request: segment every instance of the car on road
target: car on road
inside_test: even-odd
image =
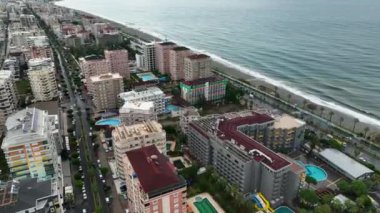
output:
[[[105,199],[106,203],[110,203],[110,201],[109,197],[106,197]]]
[[[87,213],[86,209],[84,209],[83,208],[82,213]]]
[[[103,175],[101,174],[99,174],[99,178],[102,179],[103,179]]]
[[[83,171],[82,166],[81,167],[80,165],[78,170],[81,172]]]
[[[86,200],[87,198],[87,194],[85,192],[83,195],[83,199]]]
[[[92,136],[92,132],[90,130],[89,134],[90,138]]]

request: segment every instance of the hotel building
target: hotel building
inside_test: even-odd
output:
[[[176,47],[176,44],[172,42],[158,42],[160,43],[155,43],[155,53],[156,67],[160,72],[164,74],[166,73],[170,73],[170,50],[175,47]]]
[[[39,180],[45,180],[50,179],[57,174],[58,164],[57,155],[57,148],[59,148],[59,138],[58,115],[50,115],[45,111],[34,108],[26,108],[8,117],[6,122],[7,132],[5,137],[1,146],[8,164],[12,178],[16,179],[35,178]]]
[[[126,102],[119,110],[119,116],[123,124],[127,125],[127,126],[143,122],[144,121],[157,120],[157,114],[154,109],[154,102],[152,101],[149,101],[145,102]]]
[[[81,71],[85,78],[87,83],[89,81],[91,76],[95,76],[103,74],[110,73],[111,72],[110,68],[110,64],[109,61],[105,60],[104,58],[92,55],[88,56],[79,58],[79,64]]]
[[[126,184],[128,187],[127,194],[128,198],[129,210],[132,213],[153,213],[157,212],[168,213],[186,213],[186,197],[187,183],[182,177],[177,174],[175,168],[167,158],[157,150],[156,146],[147,146],[142,148],[133,150],[126,152],[124,159],[125,176]]]
[[[29,68],[27,73],[30,83],[34,98],[34,100],[39,101],[50,101],[58,96],[58,89],[56,81],[54,64],[50,58],[35,58],[37,59],[32,59],[28,61]]]
[[[192,54],[191,50],[185,47],[181,47],[183,46],[179,47],[176,47],[172,48],[169,52],[169,60],[170,58],[169,66],[169,70],[171,75],[171,79],[174,80],[180,80],[184,79],[185,74],[184,73],[184,59],[188,56]]]
[[[222,115],[215,115],[204,117],[189,124],[188,137],[188,141],[190,153],[202,164],[206,166],[213,166],[218,173],[223,176],[230,182],[237,185],[238,189],[243,193],[254,193],[261,192],[270,202],[271,206],[276,207],[285,202],[290,202],[294,197],[297,194],[300,178],[292,178],[297,176],[292,168],[292,163],[285,158],[264,146],[267,130],[273,127],[274,119],[267,115],[247,111],[236,113],[230,113]],[[250,136],[255,134],[255,139]]]
[[[226,88],[228,80],[226,79],[215,77],[210,77],[208,78],[203,78],[195,80],[180,82],[181,97],[189,103],[193,105],[203,101],[208,102],[217,102],[222,100],[225,96],[226,92]]]
[[[213,75],[211,71],[211,58],[208,56],[204,54],[194,54],[187,56],[184,60],[184,77],[185,81],[189,81],[196,80],[202,78],[207,78],[212,76]]]
[[[145,71],[153,71],[156,69],[155,56],[155,44],[153,43],[144,43],[142,46],[142,56],[140,60],[141,61],[142,69]]]
[[[91,76],[88,85],[89,91],[93,98],[93,101],[97,111],[99,111],[118,108],[119,104],[118,94],[124,90],[123,81],[122,76],[118,73],[108,73],[95,76]]]
[[[155,112],[158,114],[162,114],[164,112],[165,108],[165,104],[164,102],[165,96],[162,90],[157,87],[147,87],[149,88],[134,89],[134,90],[122,93],[119,94],[120,99],[125,103],[130,102],[140,102],[153,101],[154,103]]]
[[[126,50],[115,50],[109,51],[111,50],[105,50],[104,53],[106,61],[108,61],[110,66],[110,69],[112,73],[118,73],[124,78],[130,79],[130,74],[128,64],[128,51]]]
[[[5,130],[5,123],[8,116],[10,115],[16,110],[18,101],[17,98],[16,90],[13,76],[13,72],[9,70],[3,70],[1,71],[0,72],[0,135],[1,137]]]
[[[188,107],[181,109],[180,114],[179,120],[179,124],[183,133],[186,134],[188,133],[188,124],[193,121],[197,120],[201,117],[198,111],[195,107],[191,106],[192,107]]]
[[[142,147],[151,145],[155,145],[161,153],[166,154],[166,134],[161,125],[156,121],[150,121],[128,126],[124,125],[117,127],[112,131],[113,146],[114,152],[114,156],[116,160],[117,164],[117,174],[120,178],[124,179],[123,157],[127,151],[137,149]]]

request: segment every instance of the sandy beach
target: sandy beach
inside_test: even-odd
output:
[[[334,107],[323,106],[304,97],[295,94],[285,89],[280,86],[276,86],[269,83],[263,79],[257,78],[251,75],[245,73],[235,68],[226,65],[218,61],[213,60],[213,68],[234,78],[239,79],[243,79],[249,82],[253,87],[259,88],[263,86],[266,88],[266,92],[272,93],[276,92],[280,98],[286,101],[290,101],[291,104],[295,104],[300,107],[304,106],[305,101],[308,103],[312,103],[316,105],[316,109],[312,111],[315,115],[320,116],[329,121],[331,116],[331,122],[348,130],[352,132],[355,122],[356,116],[348,113],[344,113],[338,110]],[[75,10],[77,12],[81,14],[94,17],[98,19],[99,21],[108,22],[114,25],[125,34],[131,37],[138,38],[147,41],[161,41],[161,39],[159,38],[139,30],[111,20],[93,15],[89,13],[81,11]],[[374,137],[374,135],[379,133],[380,129],[379,125],[364,122],[359,120],[355,126],[355,133],[364,133],[368,136]],[[333,114],[329,113],[332,112]]]

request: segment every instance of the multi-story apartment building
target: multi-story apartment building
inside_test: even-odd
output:
[[[5,122],[8,116],[13,113],[16,109],[18,100],[17,101],[16,88],[14,82],[13,74],[12,71],[7,70],[4,70],[0,71],[0,136],[2,136],[5,130]]]
[[[122,76],[118,73],[108,73],[95,76],[91,76],[88,85],[89,91],[93,98],[93,101],[97,111],[100,111],[110,109],[114,109],[118,108],[119,101],[118,96],[124,89]]]
[[[34,98],[34,100],[39,101],[49,101],[57,97],[58,93],[57,83],[56,83],[54,63],[52,62],[50,58],[39,58],[37,59],[32,59],[28,61],[29,68],[27,73],[30,83]]]
[[[14,79],[17,80],[19,79],[20,75],[20,65],[19,60],[15,57],[10,57],[6,59],[5,59],[3,63],[3,68],[4,70],[8,70],[12,71],[14,75]]]
[[[167,158],[157,150],[156,146],[147,146],[142,148],[133,150],[126,152],[124,159],[125,177],[128,188],[127,193],[130,213],[153,213],[157,212],[186,213],[186,195],[187,185],[184,179],[176,173],[175,168]]]
[[[166,73],[170,73],[170,54],[170,50],[176,46],[176,44],[172,42],[158,42],[160,43],[155,43],[155,53],[156,67],[160,72],[164,74]]]
[[[60,148],[58,140],[59,138],[58,115],[50,115],[45,111],[34,108],[26,108],[8,117],[6,124],[7,132],[5,137],[1,146],[8,164],[12,178],[18,179],[31,178],[36,178],[40,180],[45,180],[54,177],[58,169],[57,148]]]
[[[136,89],[128,92],[120,93],[119,96],[120,98],[124,103],[129,102],[140,102],[153,101],[154,103],[155,113],[160,114],[164,113],[165,109],[165,102],[164,104],[165,95],[162,90],[157,87],[150,87],[146,88]]]
[[[112,50],[114,51],[105,50],[104,52],[106,61],[109,61],[111,71],[114,73],[119,73],[122,77],[130,79],[130,74],[128,64],[128,51],[126,50]]]
[[[53,58],[53,52],[48,42],[48,40],[46,36],[32,36],[27,38],[27,42],[29,46],[30,50],[29,51],[25,53],[25,57],[27,60],[37,58]]]
[[[192,107],[188,107],[181,109],[180,114],[179,124],[183,133],[186,134],[188,133],[188,124],[193,121],[198,120],[200,117],[200,115],[197,109],[196,108],[191,106]]]
[[[91,76],[95,76],[103,74],[110,73],[111,72],[110,67],[110,62],[101,57],[93,55],[90,56],[88,56],[79,58],[79,64],[81,71],[85,78],[87,83],[89,81]]]
[[[187,56],[184,60],[184,78],[186,81],[190,81],[195,80],[202,78],[207,78],[212,76],[211,67],[211,59],[208,55],[202,54],[194,54]]]
[[[119,110],[119,116],[123,124],[127,125],[132,125],[138,123],[140,123],[144,121],[157,120],[157,114],[154,109],[154,102],[152,101],[148,101],[146,102],[126,102]]]
[[[149,121],[128,126],[124,125],[117,127],[112,131],[112,135],[114,154],[117,164],[117,174],[120,178],[124,179],[124,169],[123,158],[126,152],[130,150],[137,149],[142,147],[151,145],[155,145],[161,153],[166,154],[166,134],[161,125],[156,121]]]
[[[139,67],[146,71],[152,71],[156,69],[155,58],[155,44],[153,43],[145,43],[143,44],[142,45],[142,52],[141,63],[142,67]]]
[[[302,181],[298,178],[289,178],[290,176],[295,177],[289,161],[263,145],[268,129],[273,127],[274,119],[268,115],[249,112],[231,113],[223,115],[216,115],[205,117],[190,123],[188,133],[188,141],[190,153],[204,165],[209,165],[214,167],[219,174],[223,176],[230,182],[236,184],[242,193],[253,193],[262,192],[274,207],[286,202],[290,203],[294,197],[298,189],[299,184],[294,182]],[[255,135],[255,139],[250,136]]]
[[[190,49],[186,47],[180,46],[181,47],[176,47],[172,48],[169,52],[169,70],[171,75],[171,79],[174,80],[180,80],[184,79],[185,74],[184,73],[184,59],[188,56],[192,54],[191,50]]]
[[[196,104],[202,102],[217,102],[222,100],[225,96],[226,92],[226,88],[228,80],[223,78],[215,77],[210,77],[208,78],[203,78],[195,80],[189,81],[185,81],[180,83],[181,97],[185,100],[191,104]]]

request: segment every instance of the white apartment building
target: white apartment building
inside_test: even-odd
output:
[[[161,153],[166,154],[166,134],[161,125],[161,124],[156,121],[148,121],[145,122],[128,126],[124,125],[115,128],[112,132],[114,155],[117,165],[117,174],[120,178],[124,179],[124,171],[123,158],[127,151],[137,149],[142,147],[151,145],[155,145]]]
[[[58,140],[59,140],[59,124],[57,115],[50,115],[45,111],[34,108],[26,108],[8,117],[6,124],[7,132],[1,147],[5,155],[10,171],[12,178],[16,179],[35,178],[42,180],[50,179],[58,173],[58,159],[57,148],[60,148]]]
[[[165,109],[165,105],[164,101],[165,95],[162,90],[157,87],[148,87],[150,88],[136,89],[128,92],[120,93],[119,95],[120,99],[124,101],[124,103],[129,102],[140,102],[153,101],[154,103],[155,112],[158,114],[162,114],[163,113]]]
[[[118,96],[124,89],[122,76],[118,73],[106,73],[108,74],[103,74],[95,76],[91,76],[88,84],[89,90],[93,97],[93,101],[97,111],[100,111],[110,109],[114,109],[118,108]]]
[[[144,43],[142,46],[143,53],[142,55],[143,65],[142,69],[146,71],[152,71],[156,69],[156,63],[155,56],[156,58],[155,51],[155,43]]]
[[[126,102],[119,110],[119,116],[123,124],[127,125],[132,125],[138,123],[140,123],[144,121],[157,120],[157,114],[154,110],[154,102],[152,101],[148,101],[146,102]]]
[[[16,110],[17,106],[17,101],[18,103],[15,85],[14,83],[13,72],[9,70],[1,70],[0,73],[0,136],[4,133],[5,129],[5,122],[8,116],[14,112]]]
[[[53,63],[50,58],[38,58],[36,59],[32,59],[28,61],[29,70],[27,74],[29,79],[35,102],[36,101],[49,101],[58,96],[58,91],[55,74],[55,68]]]
[[[197,120],[201,117],[198,111],[195,107],[191,106],[192,107],[188,107],[181,109],[180,113],[180,117],[179,122],[181,129],[184,134],[187,134],[188,132],[188,124],[193,121],[196,120]]]

